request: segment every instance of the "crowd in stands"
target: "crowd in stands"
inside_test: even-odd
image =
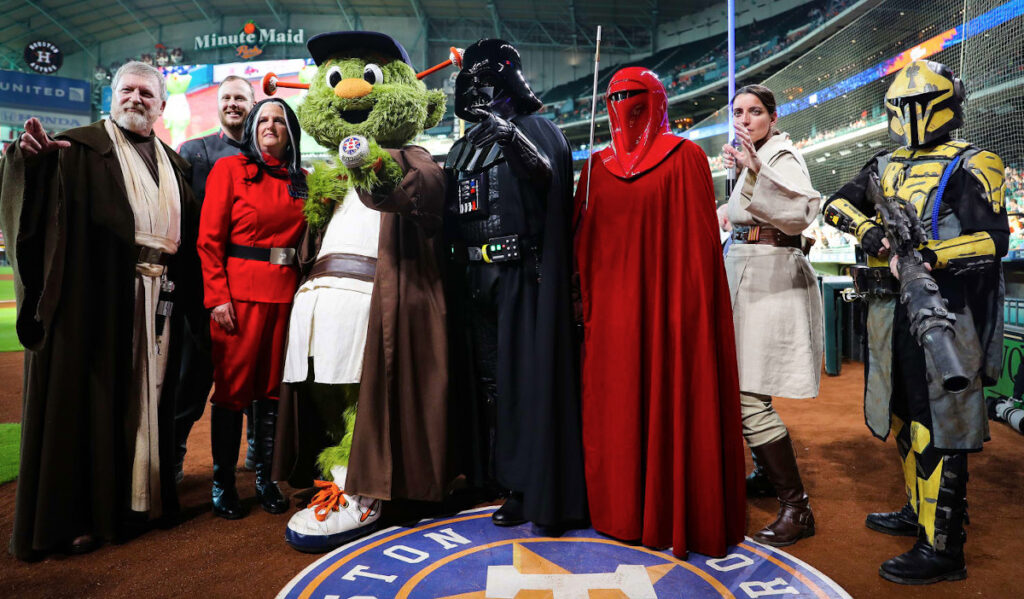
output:
[[[750,40],[737,46],[737,70],[757,63],[780,52],[847,8],[855,0],[829,0],[815,3],[808,12],[805,7],[797,8],[762,22],[755,22],[737,31],[738,40]],[[668,71],[667,75],[660,77],[670,97],[680,95],[722,78],[727,59],[727,47],[724,33],[699,42],[694,42],[658,52],[647,59],[639,61],[641,65],[660,71]],[[554,121],[559,124],[589,119],[591,102],[590,87],[593,78],[582,77],[575,81],[555,87],[543,95],[547,108],[555,113]],[[607,78],[618,67],[609,67],[599,79],[599,88],[607,83]],[[603,102],[598,102],[597,117],[603,116],[607,112]]]

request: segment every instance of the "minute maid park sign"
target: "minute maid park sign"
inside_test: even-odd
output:
[[[240,58],[251,59],[263,53],[263,45],[304,45],[304,29],[281,31],[273,28],[267,29],[261,29],[251,20],[246,22],[237,33],[229,34],[208,34],[195,37],[195,50],[210,50],[229,47],[233,47]]]

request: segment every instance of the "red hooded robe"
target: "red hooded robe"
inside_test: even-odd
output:
[[[585,205],[589,177],[584,171],[576,193],[577,257],[581,285],[585,336],[582,369],[583,438],[589,505],[594,528],[604,534],[654,547],[670,547],[681,558],[691,551],[712,556],[725,556],[728,546],[743,540],[745,528],[744,462],[735,347],[730,299],[716,224],[714,192],[707,157],[697,145],[668,132],[666,92],[654,73],[642,68],[629,66],[614,75],[608,89],[608,110],[612,127],[612,145],[594,156],[590,180],[589,205]]]

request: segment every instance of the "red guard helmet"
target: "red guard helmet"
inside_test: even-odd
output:
[[[612,137],[611,146],[600,153],[605,165],[614,175],[625,178],[632,178],[658,165],[683,139],[670,133],[667,111],[667,96],[663,86],[655,73],[643,67],[626,67],[615,73],[610,81],[606,97]]]

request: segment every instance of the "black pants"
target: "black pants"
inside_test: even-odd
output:
[[[893,414],[908,424],[915,421],[923,425],[928,429],[932,430],[932,419],[928,391],[927,370],[924,351],[910,331],[908,314],[904,305],[898,304],[895,310],[893,329],[893,390],[891,408]]]
[[[474,448],[479,459],[476,483],[486,486],[496,485],[495,460],[495,448],[498,392],[497,379],[498,357],[498,288],[500,281],[500,266],[481,263],[471,263],[466,269],[466,288],[468,296],[465,303],[469,328],[469,336],[475,394],[474,400],[475,428],[478,432]]]
[[[967,452],[938,449],[934,444],[933,423],[926,376],[927,368],[924,351],[909,330],[909,319],[904,306],[900,304],[896,308],[893,330],[893,390],[891,408],[894,419],[894,429],[897,446],[903,461],[909,501],[918,515],[919,537],[941,552],[959,552],[964,540],[963,527],[966,508]]]

